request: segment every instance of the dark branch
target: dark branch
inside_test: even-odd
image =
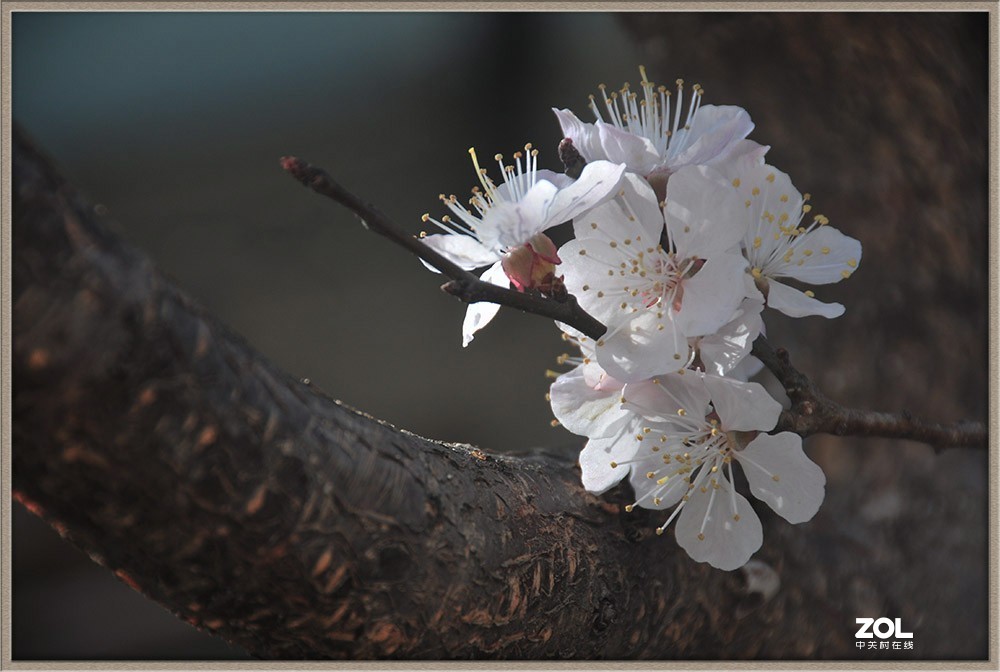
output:
[[[568,325],[596,340],[604,334],[605,327],[581,308],[572,296],[567,295],[562,301],[532,293],[520,292],[485,282],[473,274],[463,269],[424,243],[417,237],[407,233],[376,207],[350,192],[323,170],[297,158],[288,156],[281,159],[281,166],[304,185],[344,206],[356,214],[370,230],[401,246],[440,271],[452,280],[442,285],[442,290],[468,303],[485,301],[550,318]]]
[[[922,422],[906,411],[896,414],[850,408],[833,401],[822,392],[811,379],[799,371],[791,364],[788,352],[782,348],[774,349],[761,335],[754,343],[753,352],[777,378],[784,388],[792,403],[791,409],[783,412],[775,431],[792,431],[804,437],[818,433],[841,435],[873,436],[919,441],[940,448],[951,446],[962,447],[988,448],[986,427],[981,422],[965,421],[949,425]]]

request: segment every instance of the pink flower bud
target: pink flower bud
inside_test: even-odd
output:
[[[538,289],[543,292],[549,291],[552,286],[555,265],[561,263],[555,244],[542,232],[531,237],[526,243],[506,252],[502,259],[502,268],[517,290],[522,292],[531,289]]]

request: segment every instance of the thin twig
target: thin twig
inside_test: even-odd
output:
[[[498,286],[482,280],[445,257],[413,235],[407,233],[377,208],[349,191],[336,181],[324,170],[292,156],[281,158],[281,166],[304,185],[346,207],[359,217],[367,228],[409,251],[443,273],[449,280],[440,289],[468,303],[485,301],[554,319],[572,327],[595,340],[601,337],[606,330],[605,326],[582,309],[574,297],[567,295],[563,301],[549,298],[534,293],[522,292]]]
[[[782,348],[773,348],[764,337],[760,335],[754,343],[752,352],[779,379],[792,403],[791,409],[783,412],[776,427],[775,431],[792,431],[804,437],[818,433],[827,433],[841,436],[854,435],[907,439],[929,444],[938,449],[951,446],[987,448],[987,433],[983,422],[965,421],[952,424],[927,423],[915,418],[907,410],[897,414],[849,408],[833,401],[822,392],[812,380],[792,365],[787,351]]]

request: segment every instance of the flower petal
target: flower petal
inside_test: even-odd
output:
[[[853,274],[861,260],[862,249],[859,241],[845,235],[838,230],[824,225],[804,235],[795,241],[794,254],[787,263],[783,264],[768,275],[775,277],[791,277],[806,283],[816,285],[835,283]]]
[[[500,255],[482,244],[472,236],[457,234],[431,234],[422,239],[424,243],[464,269],[469,270],[493,264],[500,259]],[[440,272],[430,264],[421,260],[426,267],[435,272]]]
[[[611,467],[612,463],[624,462],[633,458],[638,446],[630,430],[611,437],[590,439],[580,453],[579,462],[582,472],[582,483],[587,491],[597,494],[605,492],[623,479],[629,472],[628,466],[620,464],[616,467]]]
[[[683,294],[681,308],[676,317],[679,327],[686,336],[693,337],[713,333],[732,319],[745,296],[746,259],[740,254],[717,254],[707,260],[700,270],[692,277],[683,281]]]
[[[684,372],[667,374],[653,380],[627,384],[622,393],[626,408],[653,423],[668,423],[677,424],[681,431],[690,428],[690,422],[678,419],[687,416],[697,422],[704,419],[709,411],[710,397],[701,375],[693,371]],[[661,434],[670,428],[660,427]],[[684,415],[678,413],[679,409],[683,409]]]
[[[791,317],[800,317],[817,315],[829,318],[840,317],[845,311],[845,307],[838,303],[824,303],[808,296],[801,291],[769,278],[767,306]]]
[[[474,337],[475,333],[487,325],[496,315],[500,308],[498,304],[486,302],[477,302],[469,305],[463,324],[463,347],[467,347]],[[506,288],[510,288],[510,282],[502,268],[501,262],[497,262],[483,273],[481,277],[482,280]]]
[[[678,328],[669,311],[658,312],[647,309],[616,325],[609,325],[609,332],[599,341],[596,351],[599,364],[615,379],[628,383],[642,380],[658,374],[673,372],[686,366],[689,356],[689,348],[687,338]]]
[[[680,257],[708,258],[715,254],[727,251],[740,243],[746,231],[746,209],[732,185],[722,174],[707,166],[689,166],[681,169],[672,175],[667,185],[666,216],[666,227]]]
[[[570,185],[558,190],[545,215],[546,228],[557,225],[575,218],[580,214],[597,206],[615,194],[625,172],[625,164],[616,164],[605,161],[595,161],[587,164],[578,179]]]
[[[760,384],[750,382],[745,383],[726,378],[705,375],[704,383],[711,395],[713,405],[719,415],[723,431],[768,431],[774,427],[782,409],[781,404],[774,400]]]
[[[632,173],[625,173],[620,183],[620,195],[593,209],[584,217],[576,217],[573,224],[575,238],[595,238],[608,242],[614,240],[619,242],[626,238],[639,239],[643,236],[649,246],[655,247],[660,241],[660,237],[664,230],[664,218],[655,194],[646,180]]]
[[[581,365],[570,371],[559,376],[552,384],[550,390],[551,407],[555,416],[566,429],[576,434],[596,438],[604,437],[617,433],[632,414],[621,407],[621,386],[617,389],[596,389],[588,384],[585,365]]]
[[[754,125],[747,111],[737,106],[702,105],[696,114],[689,132],[688,146],[669,163],[675,166],[681,166],[691,164],[704,164],[726,156],[737,142],[745,138],[753,130]]]
[[[696,487],[685,504],[676,525],[676,538],[679,545],[696,561],[708,563],[716,568],[729,571],[743,566],[760,547],[763,539],[762,528],[758,517],[747,500],[734,490],[726,478],[718,478],[719,488],[709,486],[704,494]]]
[[[497,202],[487,210],[475,231],[485,246],[497,250],[509,249],[525,243],[528,239],[550,226],[546,215],[558,191],[556,186],[546,181],[538,181],[517,203]]]
[[[725,376],[735,369],[747,356],[750,352],[754,341],[763,329],[761,314],[764,304],[762,300],[746,299],[742,303],[736,317],[717,331],[701,338],[698,343],[699,355],[706,372],[719,376]]]
[[[777,513],[791,523],[800,523],[808,521],[816,514],[825,496],[825,476],[821,468],[809,459],[802,450],[802,437],[790,432],[783,432],[776,435],[759,435],[744,450],[733,453],[740,462],[754,496],[765,502]]]

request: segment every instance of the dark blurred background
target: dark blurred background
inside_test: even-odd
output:
[[[359,409],[426,437],[472,443],[493,451],[579,450],[580,440],[551,426],[543,373],[564,349],[551,323],[507,309],[465,349],[461,349],[462,304],[436,290],[441,279],[363,228],[346,211],[299,186],[279,168],[278,157],[290,153],[316,163],[416,233],[422,212],[442,213],[438,193],[466,194],[476,180],[465,150],[474,144],[485,157],[533,142],[545,167],[557,168],[558,127],[550,107],[569,107],[588,120],[587,93],[637,79],[640,62],[657,82],[683,77],[706,87],[705,102],[746,106],[758,127],[751,137],[773,147],[769,155],[842,231],[863,241],[865,258],[852,280],[824,291],[821,298],[845,302],[848,313],[838,321],[768,319],[769,334],[834,397],[853,405],[915,412],[942,421],[986,418],[987,408],[987,24],[985,14],[293,13],[15,13],[13,20],[13,117],[93,201],[114,229],[148,254],[177,283],[279,365]],[[879,577],[900,574],[927,592],[903,621],[913,625],[926,658],[978,657],[986,651],[986,462],[984,452],[949,451],[939,455],[914,443],[817,437],[807,445],[828,474],[828,502],[810,529],[830,536],[830,551],[860,559],[858,609],[878,616],[905,597],[878,588]],[[188,626],[118,582],[17,505],[13,522],[13,658],[228,658],[246,655]]]

